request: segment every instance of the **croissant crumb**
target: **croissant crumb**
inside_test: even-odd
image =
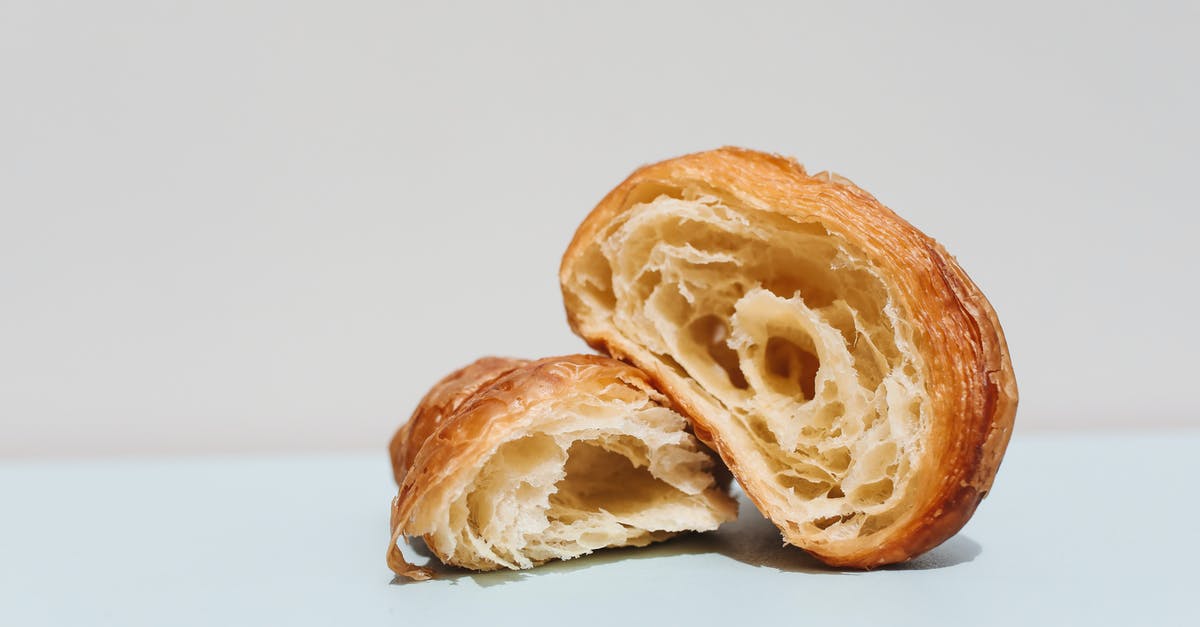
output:
[[[807,175],[795,161],[738,149],[721,149],[646,166],[609,194],[584,222],[564,257],[560,277],[571,327],[595,347],[626,358],[649,373],[685,411],[788,540],[831,563],[866,567],[906,559],[939,543],[963,525],[990,484],[1010,431],[1016,404],[1016,388],[999,324],[987,300],[941,247],[842,177]]]

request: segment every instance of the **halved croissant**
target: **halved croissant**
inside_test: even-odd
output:
[[[552,559],[571,559],[604,547],[643,546],[685,531],[709,531],[736,516],[736,502],[727,494],[728,475],[722,485],[711,472],[720,465],[687,430],[687,420],[666,406],[666,400],[637,369],[604,356],[575,355],[534,361],[484,358],[446,377],[431,390],[392,440],[390,451],[400,494],[393,500],[391,541],[387,554],[388,565],[397,575],[426,580],[432,572],[406,563],[397,544],[404,536],[421,535],[432,552],[445,563],[477,570],[528,568]]]
[[[941,543],[964,525],[990,487],[1010,436],[1018,394],[1003,334],[994,309],[945,249],[846,179],[827,173],[810,176],[795,160],[742,149],[726,148],[643,166],[607,195],[583,222],[563,258],[560,277],[569,323],[591,346],[640,366],[693,422],[697,436],[717,450],[758,507],[781,529],[785,540],[836,566],[870,567],[905,560]]]

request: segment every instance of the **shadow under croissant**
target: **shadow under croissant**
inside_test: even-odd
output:
[[[715,532],[685,534],[667,541],[639,548],[633,547],[601,550],[587,556],[565,561],[553,561],[529,570],[504,570],[480,572],[444,565],[431,553],[420,538],[412,538],[410,548],[412,552],[429,560],[425,566],[434,571],[436,578],[454,583],[466,576],[482,587],[487,587],[520,581],[527,578],[564,573],[620,561],[650,559],[678,555],[719,554],[748,565],[775,569],[781,572],[829,575],[853,575],[866,573],[857,569],[840,569],[828,566],[802,550],[783,544],[779,531],[738,491],[740,514],[736,521],[725,524]],[[886,566],[880,570],[930,570],[950,567],[969,562],[982,553],[982,546],[960,533],[932,550],[907,562]],[[391,584],[402,584],[411,581],[402,577],[395,577]]]

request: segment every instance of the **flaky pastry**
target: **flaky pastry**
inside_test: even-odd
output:
[[[944,248],[846,179],[828,172],[810,176],[795,160],[742,149],[726,148],[644,166],[609,193],[582,223],[563,258],[559,274],[569,323],[591,346],[641,367],[693,422],[696,435],[717,450],[759,509],[779,527],[785,540],[834,565],[867,568],[908,559],[941,543],[964,525],[989,490],[1010,436],[1018,394],[1003,332],[991,304]]]
[[[688,421],[667,406],[667,399],[652,387],[643,373],[624,363],[601,356],[577,355],[530,361],[487,357],[443,379],[426,395],[410,419],[393,438],[390,451],[399,492],[392,505],[392,536],[386,563],[397,574],[414,579],[428,579],[433,572],[406,562],[398,544],[406,536],[422,536],[429,549],[444,563],[477,570],[523,569],[554,559],[571,559],[604,547],[641,546],[687,531],[708,531],[736,517],[736,503],[728,494],[728,474],[722,482],[712,472],[721,466],[688,430]]]

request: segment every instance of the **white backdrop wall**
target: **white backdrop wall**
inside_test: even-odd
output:
[[[1008,334],[1022,396],[1017,429],[1196,426],[1193,353],[1199,345],[1195,232],[1200,225],[1194,188],[1200,157],[1199,9],[1197,3],[885,3],[841,7],[841,3],[453,3],[216,1],[187,3],[4,2],[0,14],[0,456],[199,453],[256,450],[380,448],[427,387],[444,373],[486,353],[536,357],[585,349],[565,326],[556,280],[557,261],[578,222],[600,197],[640,163],[731,143],[794,155],[812,170],[845,174],[950,248],[990,297]]]

